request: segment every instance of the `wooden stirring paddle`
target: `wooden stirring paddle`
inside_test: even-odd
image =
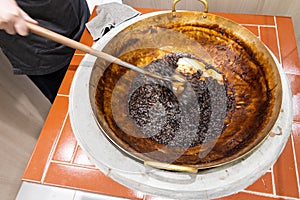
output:
[[[137,72],[148,76],[166,81],[173,83],[185,83],[185,79],[179,76],[164,76],[152,73],[148,71],[133,65],[113,56],[98,50],[94,49],[91,47],[84,44],[71,39],[50,30],[42,27],[38,25],[30,23],[27,22],[27,26],[29,30],[33,33],[43,37],[54,41],[74,49],[77,49],[81,51],[89,54],[103,59],[109,62],[114,63],[119,65],[133,70]]]

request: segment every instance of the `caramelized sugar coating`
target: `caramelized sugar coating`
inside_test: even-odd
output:
[[[118,147],[129,155],[141,161],[151,160],[195,167],[201,169],[218,166],[230,162],[250,152],[264,140],[275,122],[279,112],[281,103],[281,83],[274,65],[269,60],[264,58],[263,52],[254,51],[251,45],[254,40],[259,47],[255,37],[243,29],[247,36],[253,40],[242,40],[234,34],[232,29],[227,30],[219,24],[200,23],[199,20],[216,20],[215,16],[206,15],[206,19],[193,13],[191,15],[178,13],[174,22],[172,16],[164,20],[164,16],[146,20],[136,24],[115,37],[105,50],[111,51],[125,61],[133,64],[164,75],[170,75],[175,72],[180,57],[193,57],[199,60],[205,51],[205,58],[209,57],[213,62],[213,71],[205,70],[199,70],[195,73],[193,69],[186,71],[186,77],[188,84],[181,95],[175,95],[172,86],[168,83],[142,76],[115,64],[110,65],[104,69],[98,82],[95,98],[97,109],[97,119],[109,139]],[[158,45],[165,44],[166,38],[164,34],[166,29],[180,32],[201,46],[197,53],[197,48],[183,39],[173,40],[174,48],[169,46],[163,47]],[[182,18],[192,19],[197,17],[197,20],[181,22]],[[152,44],[154,40],[158,46],[154,48]],[[206,74],[213,74],[218,71],[217,75],[203,75]],[[216,78],[219,74],[224,79]],[[140,27],[135,31],[134,27]],[[100,61],[97,65],[102,65]]]

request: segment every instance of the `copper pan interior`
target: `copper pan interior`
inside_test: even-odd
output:
[[[280,112],[282,97],[282,89],[280,76],[275,61],[263,43],[252,33],[247,29],[230,20],[212,14],[199,12],[167,12],[148,17],[132,24],[110,39],[103,49],[104,52],[111,54],[135,65],[143,67],[171,52],[186,52],[202,58],[207,62],[218,67],[225,75],[237,96],[232,112],[228,118],[235,119],[242,115],[247,123],[231,121],[220,136],[214,140],[189,148],[169,147],[152,141],[145,137],[128,116],[127,107],[130,85],[137,74],[114,64],[110,64],[99,58],[94,64],[90,80],[90,101],[98,126],[114,145],[125,153],[140,161],[154,161],[192,167],[199,169],[204,169],[219,166],[232,162],[249,154],[261,144],[268,135],[275,123]],[[245,64],[238,68],[229,68],[220,63],[228,62],[230,55],[237,56],[241,55],[249,60],[249,65]],[[219,54],[225,57],[214,57],[214,50],[227,51],[223,47],[229,44],[234,47],[233,54],[227,55],[223,52]],[[242,83],[241,78],[244,74],[247,81],[249,95],[247,96],[238,85]],[[241,102],[241,98],[249,104],[244,105],[244,111],[240,113],[236,103]],[[263,110],[255,108],[251,103],[257,103],[264,100]],[[263,98],[257,99],[256,91],[250,88],[260,88]],[[217,48],[208,48],[209,40],[216,41]],[[238,69],[234,73],[233,69]]]

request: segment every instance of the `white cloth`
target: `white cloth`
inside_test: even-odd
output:
[[[102,37],[106,32],[124,22],[137,16],[142,14],[131,7],[127,5],[118,3],[117,2],[113,2],[111,3],[103,4],[99,6],[96,10],[97,14],[97,16],[90,21],[91,22],[86,23],[86,26],[91,35],[94,41]]]

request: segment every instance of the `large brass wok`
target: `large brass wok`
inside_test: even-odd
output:
[[[133,83],[137,74],[120,66],[110,63],[98,58],[93,68],[91,80],[99,85],[90,87],[90,102],[96,119],[100,128],[116,147],[132,158],[150,165],[171,170],[188,171],[196,171],[200,169],[215,167],[235,161],[247,155],[260,145],[269,134],[278,117],[281,108],[282,96],[282,88],[281,81],[275,61],[267,48],[256,36],[247,29],[232,21],[213,14],[207,13],[208,8],[206,1],[201,1],[205,7],[204,12],[181,11],[175,11],[175,6],[178,1],[174,1],[173,10],[153,15],[128,26],[109,40],[103,49],[104,52],[111,54],[135,65],[143,67],[169,53],[185,52],[197,56],[214,66],[223,73],[227,81],[227,93],[233,96],[232,105],[229,109],[218,137],[198,145],[185,148],[164,145],[145,137],[142,132],[128,115],[128,105]],[[211,117],[211,121],[218,120]]]

